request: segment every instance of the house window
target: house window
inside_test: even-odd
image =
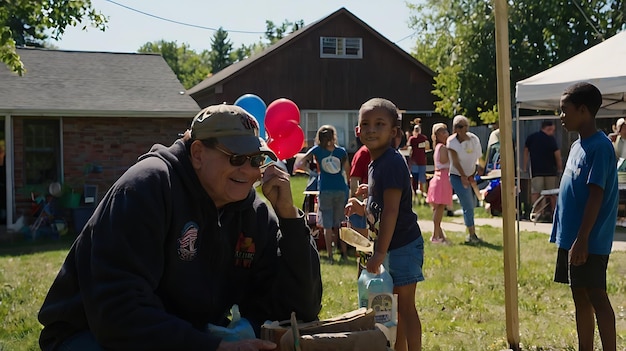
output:
[[[50,182],[60,181],[60,151],[59,122],[56,120],[26,120],[24,123],[24,167],[26,178],[26,185],[42,185],[47,186]]]
[[[362,58],[362,39],[360,38],[327,37],[320,37],[320,58]]]
[[[313,146],[317,132],[318,128],[318,117],[317,113],[313,112],[306,113],[306,131],[305,129],[306,137],[306,141],[309,148]]]

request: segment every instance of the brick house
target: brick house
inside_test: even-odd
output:
[[[438,98],[431,93],[434,88],[434,72],[346,9],[341,8],[328,16],[288,35],[262,52],[234,64],[211,76],[186,92],[202,107],[223,102],[233,103],[239,97],[249,92],[260,97],[268,104],[279,98],[288,98],[297,104],[301,113],[300,121],[308,145],[312,147],[315,134],[320,125],[333,124],[338,131],[339,143],[351,152],[356,151],[356,143],[353,128],[357,125],[358,110],[361,104],[372,97],[385,97],[394,102],[403,113],[403,130],[410,130],[414,118],[421,117],[424,133],[428,134],[433,123],[447,120],[434,113],[434,101]]]
[[[82,194],[86,184],[90,192],[96,188],[101,198],[115,180],[155,143],[170,144],[188,127],[199,107],[185,92],[183,87],[161,55],[144,54],[64,51],[36,49],[17,49],[28,71],[21,77],[11,72],[4,65],[0,65],[0,115],[4,128],[0,128],[0,138],[6,145],[6,181],[2,186],[6,192],[6,200],[0,200],[6,214],[6,223],[13,223],[22,213],[27,219],[31,211],[31,194],[46,194],[50,182],[62,183],[65,196],[54,201],[67,201],[67,193],[76,192]],[[94,203],[81,196],[79,207],[93,207]]]

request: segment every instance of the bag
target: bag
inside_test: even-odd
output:
[[[275,342],[278,346],[276,350],[285,351],[295,351],[294,342],[294,328],[299,335],[300,351],[335,350],[362,350],[383,351],[387,350],[387,336],[381,329],[385,327],[376,328],[374,318],[376,313],[371,309],[361,308],[330,319],[298,324],[293,317],[294,322],[288,321],[266,323],[261,328],[261,338]]]

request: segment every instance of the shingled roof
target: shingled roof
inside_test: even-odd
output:
[[[62,116],[182,117],[187,118],[192,117],[199,109],[197,103],[189,96],[171,69],[160,55],[154,54],[66,51],[24,48],[16,49],[28,71],[21,77],[10,71],[4,64],[0,64],[0,114]]]

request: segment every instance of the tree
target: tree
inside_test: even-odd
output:
[[[247,46],[243,44],[239,47],[239,48],[235,50],[233,56],[235,61],[240,61],[248,57],[252,54],[254,48],[253,45]]]
[[[293,22],[285,20],[283,22],[280,26],[276,26],[273,21],[266,20],[266,29],[264,37],[263,36],[259,42],[247,46],[243,45],[239,48],[235,50],[233,57],[235,61],[239,61],[254,54],[264,50],[281,39],[286,35],[298,30],[304,27],[304,21],[300,20]]]
[[[140,47],[138,52],[143,53],[160,53],[183,86],[188,89],[205,79],[211,73],[209,54],[206,50],[199,54],[194,51],[186,44],[178,46],[176,42],[161,41],[149,42]]]
[[[0,2],[0,60],[6,64],[12,70],[21,75],[26,71],[16,51],[16,46],[23,46],[27,45],[41,47],[47,39],[57,40],[64,34],[66,26],[76,26],[86,18],[94,28],[105,31],[107,18],[92,8],[91,0],[53,1],[25,0],[5,0]]]
[[[285,21],[278,29],[271,21],[267,21],[266,39],[270,44],[259,42],[248,46],[242,45],[237,49],[233,51],[233,45],[228,38],[228,32],[220,27],[213,35],[211,42],[211,51],[205,50],[199,54],[189,48],[186,43],[179,46],[176,42],[156,41],[146,43],[139,48],[138,52],[147,53],[160,53],[163,57],[185,89],[189,89],[204,80],[211,72],[216,73],[236,62],[244,59],[255,53],[263,50],[272,43],[282,39],[288,30],[296,30],[304,26],[304,22],[301,20],[294,23]]]
[[[285,21],[278,29],[271,21],[267,21],[266,39],[269,43],[258,42],[248,46],[242,45],[237,49],[233,51],[233,45],[228,38],[228,32],[220,27],[214,34],[211,40],[211,51],[206,50],[199,54],[189,48],[187,44],[178,46],[176,42],[157,41],[144,44],[138,51],[144,53],[160,53],[186,89],[191,88],[206,78],[211,72],[216,73],[235,62],[240,61],[255,53],[263,50],[272,43],[281,39],[288,30],[296,30],[304,26],[304,22],[300,20],[293,23]]]
[[[218,72],[224,68],[234,63],[234,59],[231,55],[233,45],[228,38],[228,33],[221,26],[214,34],[211,40],[211,51],[209,55],[212,68],[214,74]]]
[[[451,117],[461,112],[476,121],[491,122],[497,110],[497,89],[495,51],[495,32],[492,2],[488,0],[426,0],[418,4],[407,5],[416,14],[411,16],[410,27],[419,32],[415,54],[416,58],[438,73],[433,93],[441,99],[435,103],[436,111],[444,116]],[[509,29],[511,77],[512,84],[559,63],[611,36],[625,27],[626,0],[589,0],[582,3],[577,0],[521,0],[509,2]]]
[[[278,41],[284,37],[286,33],[288,34],[298,30],[304,26],[304,21],[302,20],[291,22],[285,19],[280,26],[276,26],[273,21],[266,20],[266,26],[265,39],[269,42],[268,46]]]

